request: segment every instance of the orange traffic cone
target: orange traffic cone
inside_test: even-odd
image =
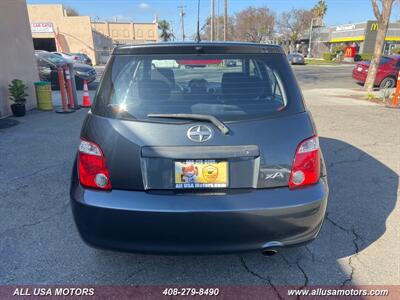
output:
[[[82,106],[80,107],[84,107],[87,108],[91,107],[91,102],[88,89],[87,81],[85,80],[84,79],[83,90],[83,97]]]
[[[398,103],[399,105],[400,89],[400,71],[399,71],[397,79],[397,85],[393,96],[392,103],[391,103],[388,105],[387,106],[391,108],[399,108]]]

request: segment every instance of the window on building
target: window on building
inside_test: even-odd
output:
[[[137,37],[139,38],[143,38],[143,31],[140,29],[138,29],[137,32]]]
[[[153,30],[149,30],[148,33],[148,37],[150,38],[154,38],[154,31]]]
[[[116,30],[112,30],[112,36],[114,37],[118,37],[118,31]]]
[[[123,33],[124,38],[125,37],[129,37],[129,31],[128,30],[124,30]]]

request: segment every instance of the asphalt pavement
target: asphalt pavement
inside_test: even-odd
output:
[[[61,115],[50,112],[31,111],[26,117],[18,119],[19,124],[13,127],[0,130],[0,284],[217,284],[291,284],[298,285],[327,284],[343,285],[388,284],[400,284],[400,269],[399,258],[400,246],[398,221],[400,217],[398,200],[400,164],[400,142],[399,129],[400,111],[349,97],[352,90],[359,88],[352,82],[348,83],[350,67],[295,66],[295,70],[309,109],[313,115],[320,135],[321,146],[327,162],[330,187],[331,191],[327,218],[317,239],[306,246],[284,249],[272,257],[265,257],[258,253],[199,256],[142,255],[93,249],[82,243],[74,224],[69,203],[69,182],[73,159],[78,145],[80,128],[87,111],[82,109],[72,114]]]

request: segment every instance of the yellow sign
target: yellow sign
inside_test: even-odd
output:
[[[379,27],[378,23],[372,23],[370,29],[372,31],[377,31]]]
[[[175,188],[223,188],[227,187],[228,179],[228,164],[226,161],[204,160],[188,160],[184,161],[175,161]]]

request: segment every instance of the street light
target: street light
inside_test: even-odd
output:
[[[314,20],[316,20],[316,18],[312,18],[310,28],[309,42],[308,53],[307,57],[310,58],[311,58],[311,51],[312,37],[312,33]]]

